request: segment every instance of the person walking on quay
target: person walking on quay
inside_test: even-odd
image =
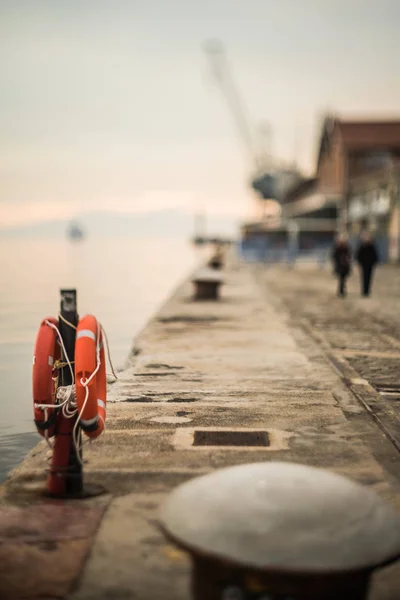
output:
[[[346,237],[344,234],[340,234],[337,238],[332,253],[332,258],[334,266],[334,271],[337,276],[339,281],[338,296],[343,297],[346,295],[346,281],[350,273],[351,265],[351,250]]]
[[[364,232],[361,237],[361,241],[358,247],[356,255],[356,259],[359,264],[361,273],[362,295],[366,297],[369,296],[371,285],[373,272],[375,267],[379,260],[377,249],[370,233],[368,232]]]

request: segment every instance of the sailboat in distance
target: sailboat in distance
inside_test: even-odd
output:
[[[75,241],[80,241],[84,239],[85,235],[83,230],[76,221],[72,221],[69,225],[67,232],[67,235],[70,240]]]

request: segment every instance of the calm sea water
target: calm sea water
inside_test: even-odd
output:
[[[88,239],[81,242],[71,242],[67,240],[0,240],[0,379],[1,383],[0,454],[0,480],[4,479],[7,471],[17,465],[26,453],[41,438],[35,431],[32,419],[31,377],[33,348],[38,326],[45,316],[57,315],[59,307],[59,288],[77,288],[79,314],[92,313],[100,320],[108,336],[114,366],[121,369],[129,353],[134,337],[178,284],[201,260],[201,252],[184,239]]]

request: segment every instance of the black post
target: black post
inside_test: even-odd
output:
[[[77,304],[77,294],[75,289],[60,289],[60,310],[59,329],[64,343],[65,349],[74,369],[75,350],[76,328],[78,323]],[[66,495],[72,495],[81,494],[83,491],[83,480],[82,467],[76,454],[76,450],[72,438],[72,430],[76,420],[70,418],[71,430],[71,440],[69,458],[68,472],[66,484]],[[60,369],[60,375],[59,379],[60,385],[67,386],[72,384],[72,379],[70,370],[68,365]],[[81,433],[79,429],[79,447],[81,444]],[[65,357],[62,352],[62,360],[65,361]]]
[[[77,437],[78,455],[74,444],[73,433],[79,415],[67,419],[62,412],[58,410],[51,467],[47,481],[47,495],[56,498],[84,498],[102,494],[105,490],[103,486],[96,484],[87,485],[83,486],[83,476],[81,442],[82,436],[80,427],[78,426]],[[59,320],[59,329],[65,348],[65,353],[61,351],[61,360],[66,365],[59,369],[58,380],[58,386],[68,386],[72,384],[73,378],[65,354],[66,352],[71,363],[72,369],[74,371],[76,331],[79,319],[77,312],[77,295],[75,289],[60,289],[61,301]]]

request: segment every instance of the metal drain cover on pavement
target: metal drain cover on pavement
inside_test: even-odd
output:
[[[265,431],[245,431],[195,430],[194,435],[193,446],[239,446],[243,447],[262,446],[270,446],[269,434]]]

